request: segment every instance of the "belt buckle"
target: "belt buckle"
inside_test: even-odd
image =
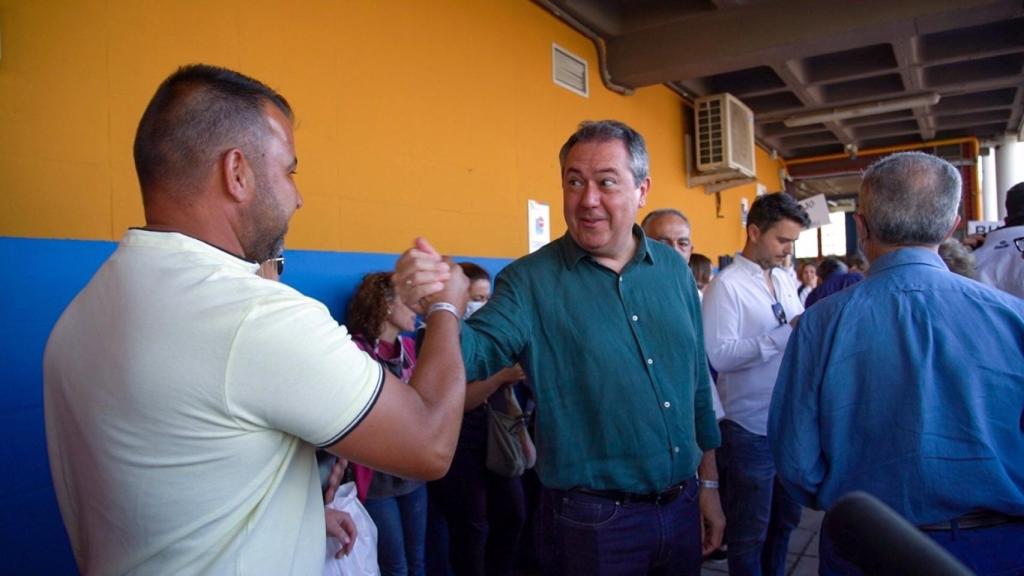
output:
[[[685,482],[684,482],[656,495],[654,503],[658,505],[671,503],[682,491],[685,486]]]

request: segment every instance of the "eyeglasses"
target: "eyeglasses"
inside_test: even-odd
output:
[[[1024,253],[1024,237],[1018,237],[1013,240],[1014,244],[1018,251]]]
[[[777,302],[772,304],[772,310],[777,321],[778,321],[780,326],[787,324],[787,319],[785,311],[781,303]]]
[[[278,276],[283,275],[284,269],[285,258],[281,255],[280,257],[272,258],[265,262],[272,262],[276,264],[276,271]]]

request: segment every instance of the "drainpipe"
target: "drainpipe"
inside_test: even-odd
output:
[[[538,5],[547,10],[557,18],[593,42],[596,48],[598,59],[599,72],[603,83],[606,88],[616,93],[627,96],[633,95],[635,91],[631,88],[615,83],[607,68],[606,48],[603,39],[583,24],[565,12],[548,0],[532,0]]]

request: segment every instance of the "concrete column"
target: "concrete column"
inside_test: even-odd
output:
[[[1006,192],[1012,186],[1024,180],[1024,146],[1012,136],[1004,140],[996,149],[996,167],[997,175],[996,179],[998,210],[999,220],[1004,219],[1006,215],[1005,206]]]
[[[982,220],[989,221],[999,221],[999,215],[997,185],[996,156],[996,148],[990,148],[988,155],[981,157],[982,180]]]

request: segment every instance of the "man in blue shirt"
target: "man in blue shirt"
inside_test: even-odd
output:
[[[937,253],[937,247],[957,226],[962,183],[957,169],[939,158],[920,153],[897,153],[874,164],[864,175],[856,221],[858,236],[871,263],[867,279],[816,304],[803,315],[786,350],[770,408],[768,434],[778,473],[787,489],[803,504],[824,510],[849,491],[863,490],[877,497],[946,548],[977,573],[1019,574],[1024,568],[1024,380],[1024,301],[949,272]],[[835,554],[825,532],[821,534],[821,573],[848,573],[849,566]]]
[[[544,487],[539,518],[542,532],[538,550],[544,574],[586,575],[699,574],[702,551],[710,552],[720,544],[724,521],[718,499],[714,452],[720,441],[712,404],[698,297],[693,278],[684,261],[660,242],[649,241],[635,221],[650,186],[646,148],[642,136],[619,121],[584,122],[565,144],[560,154],[566,235],[509,265],[497,278],[492,299],[463,324],[462,347],[468,380],[480,380],[518,361],[536,393],[537,470]],[[406,301],[430,293],[438,258],[423,244],[403,254],[396,271],[397,284],[409,294]],[[701,547],[701,516],[708,529]],[[699,462],[701,490],[695,477]]]

